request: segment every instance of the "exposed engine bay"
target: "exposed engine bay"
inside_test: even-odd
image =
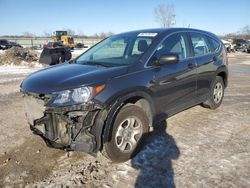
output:
[[[34,134],[40,135],[49,146],[62,149],[69,150],[81,151],[93,154],[97,152],[99,148],[97,142],[98,142],[95,133],[98,129],[94,126],[97,122],[97,116],[102,108],[100,105],[97,105],[92,102],[82,105],[76,105],[65,107],[47,107],[46,105],[50,99],[50,96],[39,95],[33,94],[24,94],[25,106],[25,111],[26,117]],[[99,126],[100,128],[103,126]]]

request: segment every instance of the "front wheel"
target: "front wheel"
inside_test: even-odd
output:
[[[212,109],[216,109],[217,108],[221,105],[224,95],[224,90],[225,88],[224,83],[222,77],[218,76],[217,75],[210,89],[210,94],[208,100],[206,102],[202,103],[202,106]]]
[[[128,160],[136,154],[139,150],[142,145],[144,136],[149,130],[149,121],[145,112],[139,106],[131,104],[122,108],[117,115],[113,124],[112,130],[109,134],[110,138],[108,142],[104,143],[103,149],[102,151],[105,156],[114,162],[123,162]]]

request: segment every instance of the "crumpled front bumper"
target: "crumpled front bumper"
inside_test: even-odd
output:
[[[46,107],[46,99],[40,97],[36,95],[28,94],[24,94],[25,108],[25,113],[31,129],[35,134],[40,135],[49,146],[56,148],[64,149],[69,150],[82,151],[87,153],[94,154],[100,149],[101,143],[101,135],[104,122],[105,118],[105,111],[102,106],[97,104],[92,101],[88,103],[81,105],[76,105],[64,107]]]

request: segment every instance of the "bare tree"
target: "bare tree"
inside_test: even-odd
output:
[[[176,17],[175,13],[174,6],[173,4],[169,5],[171,4],[162,4],[158,5],[154,10],[154,13],[156,22],[158,22],[161,26],[165,28],[168,27],[172,27],[170,26],[175,25],[175,15]]]
[[[52,32],[47,30],[46,29],[43,33],[43,36],[47,37],[51,37],[52,36]]]
[[[68,36],[69,35],[74,36],[75,35],[75,31],[71,29],[67,29]]]
[[[71,36],[72,36],[76,35],[76,32],[72,29],[68,28],[64,28],[61,30],[66,31],[67,31],[67,34]]]
[[[77,34],[77,36],[83,37],[87,37],[81,29],[78,29]]]
[[[243,28],[241,28],[236,32],[232,33],[224,34],[224,36],[222,36],[222,38],[227,39],[238,39],[240,38],[250,40],[250,25],[248,25],[244,26]]]
[[[110,31],[108,32],[104,32],[96,33],[92,36],[99,38],[104,38],[114,35],[114,33]]]
[[[99,37],[104,38],[108,37],[112,35],[114,35],[114,33],[110,31],[108,32],[101,32],[99,35]]]
[[[25,37],[34,37],[35,35],[35,34],[28,32],[24,32],[21,34]]]
[[[247,25],[243,27],[240,31],[240,32],[244,39],[245,38],[249,38],[250,36],[250,25]]]

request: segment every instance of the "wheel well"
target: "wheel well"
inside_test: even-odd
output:
[[[227,87],[227,76],[226,72],[220,72],[216,75],[222,77],[225,87]]]
[[[153,108],[151,106],[149,101],[142,97],[138,96],[135,96],[130,98],[125,101],[124,102],[125,105],[134,104],[142,108],[143,110],[146,114],[149,119],[150,125],[150,127],[153,127]]]

